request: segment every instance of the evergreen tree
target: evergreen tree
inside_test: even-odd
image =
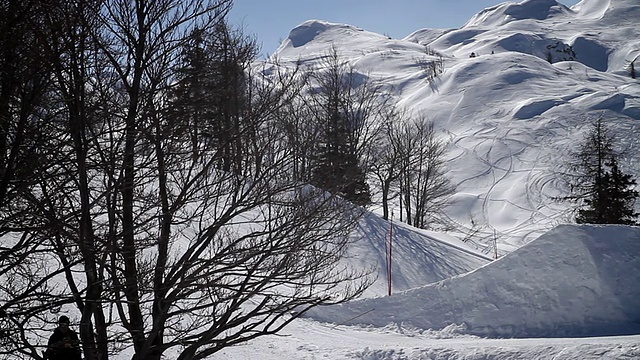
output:
[[[192,31],[190,38],[183,48],[181,62],[176,70],[179,75],[178,80],[172,91],[172,105],[169,116],[177,123],[183,126],[173,126],[179,137],[188,136],[195,156],[200,156],[202,151],[209,150],[218,161],[220,170],[240,172],[241,168],[247,124],[243,122],[243,113],[247,106],[248,97],[247,90],[248,76],[245,71],[249,63],[256,58],[256,45],[253,39],[231,29],[226,22],[222,21],[207,31],[198,28]]]
[[[589,198],[585,199],[584,202],[587,207],[583,209],[579,209],[576,217],[576,221],[579,225],[583,223],[600,224],[607,223],[607,206],[608,202],[606,189],[609,181],[609,174],[605,172],[602,176],[596,177],[593,184],[594,190]]]
[[[616,223],[632,225],[636,224],[635,220],[640,214],[634,211],[635,200],[639,195],[638,191],[633,188],[638,184],[631,174],[626,174],[621,171],[615,158],[612,158],[609,165],[611,169],[608,178],[609,182],[607,186],[609,203],[609,210],[608,214],[610,219],[610,223]]]
[[[349,140],[350,125],[347,117],[342,114],[337,99],[330,99],[330,115],[327,121],[323,140],[318,147],[316,157],[316,166],[313,173],[313,182],[320,188],[337,193],[356,204],[363,205],[370,203],[370,195],[364,172],[360,167],[356,153],[352,151],[352,145]]]
[[[601,218],[592,219],[591,223],[598,223],[599,220],[605,220],[601,223],[636,225],[636,219],[640,214],[634,211],[635,200],[640,195],[634,188],[636,182],[630,174],[625,174],[619,169],[617,159],[613,156],[607,164],[610,168],[603,178],[602,194],[604,195],[599,202],[602,214]]]
[[[197,158],[200,154],[200,141],[203,133],[208,134],[204,122],[211,117],[212,110],[210,104],[207,89],[212,87],[210,65],[211,59],[207,58],[204,40],[204,35],[202,29],[195,29],[191,34],[187,43],[183,46],[180,63],[176,70],[178,80],[170,92],[171,105],[167,114],[173,123],[171,135],[176,138],[186,138],[192,148],[193,156]]]
[[[604,125],[600,117],[593,125],[591,130],[586,137],[578,153],[573,156],[579,160],[576,164],[570,164],[574,172],[571,186],[572,194],[568,199],[583,201],[586,206],[578,211],[576,218],[576,223],[611,224],[635,224],[635,219],[639,214],[634,211],[635,200],[638,196],[638,192],[633,189],[636,182],[631,175],[623,173],[619,168],[618,163],[619,154],[614,151],[613,146],[615,139],[609,132]]]
[[[335,48],[328,55],[324,65],[325,69],[311,76],[318,86],[308,98],[312,106],[318,129],[318,140],[313,157],[312,183],[321,188],[337,194],[358,205],[368,205],[371,201],[371,195],[366,179],[366,165],[371,152],[370,147],[380,128],[376,121],[385,105],[379,97],[379,88],[368,81],[367,77],[357,73],[340,58]]]

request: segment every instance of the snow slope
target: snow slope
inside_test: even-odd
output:
[[[334,47],[362,74],[379,80],[385,90],[415,114],[427,114],[448,144],[447,161],[448,173],[458,189],[448,213],[453,222],[459,224],[461,234],[478,231],[478,241],[489,246],[497,236],[501,255],[507,253],[529,242],[555,226],[571,219],[573,204],[559,203],[553,198],[568,192],[557,179],[568,152],[576,147],[591,121],[602,116],[618,140],[619,149],[625,151],[622,170],[640,176],[640,82],[629,77],[629,63],[640,56],[638,41],[640,37],[640,4],[637,0],[584,0],[570,8],[551,0],[527,0],[500,4],[485,10],[470,19],[461,29],[420,29],[404,39],[393,39],[348,25],[310,20],[295,28],[274,55],[285,65],[314,68],[320,66],[320,60]],[[437,58],[438,53],[445,59],[444,72],[429,82],[421,64]]]
[[[317,320],[336,323],[372,325],[382,327],[392,324],[404,324],[423,329],[441,330],[452,324],[463,325],[459,331],[468,334],[495,337],[542,337],[612,335],[640,332],[640,227],[608,226],[604,227],[564,225],[552,230],[532,242],[496,261],[468,274],[404,292],[394,296],[365,299],[338,306],[314,309],[307,315]],[[359,316],[353,320],[344,321]]]
[[[436,282],[471,271],[490,262],[492,259],[478,252],[459,240],[450,236],[423,231],[395,222],[393,226],[392,263],[392,292],[401,291]],[[370,297],[388,294],[387,258],[388,240],[390,236],[390,223],[371,213],[366,215],[353,235],[356,240],[350,250],[348,261],[353,265],[365,269],[373,267],[377,276],[376,280],[363,296]]]

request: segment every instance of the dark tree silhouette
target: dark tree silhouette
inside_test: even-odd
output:
[[[640,214],[634,211],[635,202],[639,195],[638,191],[634,190],[636,183],[631,174],[625,174],[619,169],[616,158],[613,156],[607,164],[608,169],[600,179],[596,182],[596,190],[591,197],[584,200],[587,207],[579,210],[576,219],[576,223],[609,224],[616,224],[637,225],[636,219]]]
[[[359,73],[339,56],[337,49],[333,48],[326,58],[320,69],[315,69],[310,80],[311,90],[308,96],[308,103],[315,120],[317,131],[317,143],[312,156],[312,174],[311,182],[319,187],[342,196],[346,199],[360,205],[368,205],[371,201],[371,194],[366,180],[371,160],[372,147],[382,126],[380,119],[383,110],[388,104],[388,100],[381,96],[380,87],[367,76]]]
[[[39,102],[35,113],[51,114],[48,122],[29,116],[47,140],[35,148],[45,161],[35,161],[10,206],[2,207],[0,258],[0,305],[15,333],[10,347],[0,348],[0,356],[42,359],[38,337],[53,326],[60,311],[68,315],[79,329],[85,360],[106,359],[127,349],[135,359],[204,359],[229,346],[277,332],[311,307],[344,302],[360,295],[369,282],[366,273],[352,269],[343,258],[363,209],[303,183],[293,176],[294,158],[277,124],[296,90],[287,88],[294,80],[266,78],[265,72],[253,73],[249,65],[255,60],[255,44],[226,28],[224,21],[232,0],[147,0],[115,1],[83,0],[30,3],[42,6],[42,26],[20,23],[20,29],[33,29],[43,41],[39,49],[49,73],[46,102]],[[22,118],[13,115],[2,119],[16,130]],[[213,86],[218,88],[214,94],[204,94]]]
[[[568,164],[569,173],[564,177],[568,184],[571,194],[563,199],[585,204],[582,208],[577,211],[576,222],[581,223],[612,224],[633,224],[638,214],[634,212],[635,200],[639,193],[632,188],[635,182],[631,175],[623,173],[618,166],[620,155],[614,150],[615,138],[606,127],[601,117],[594,121],[579,148],[577,152],[571,154],[571,160]]]

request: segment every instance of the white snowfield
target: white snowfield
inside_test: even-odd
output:
[[[448,235],[417,230],[395,223],[392,268],[393,296],[388,296],[385,250],[390,224],[372,213],[363,219],[349,261],[358,266],[378,268],[378,279],[362,299],[339,306],[316,308],[286,328],[281,336],[264,337],[217,353],[212,359],[336,359],[398,360],[420,359],[640,359],[640,265],[640,227],[560,225],[570,220],[572,205],[553,201],[553,197],[567,194],[557,177],[569,150],[577,145],[590,121],[601,115],[625,152],[622,170],[640,176],[640,81],[630,78],[630,62],[640,68],[640,0],[584,0],[569,9],[553,0],[528,0],[500,4],[480,12],[460,29],[420,29],[400,41],[348,25],[311,19],[293,30],[275,54],[281,63],[317,67],[332,46],[362,74],[382,81],[385,90],[415,114],[426,113],[448,142],[448,173],[458,188],[447,214],[470,232],[474,223],[482,238],[476,240],[488,246],[496,235],[501,259],[494,260]],[[444,71],[429,83],[420,63],[438,58],[436,52],[445,59]]]

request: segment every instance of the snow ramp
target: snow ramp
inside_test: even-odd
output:
[[[314,308],[306,315],[319,321],[343,324],[382,327],[392,324],[437,330],[455,326],[463,333],[489,337],[553,337],[640,334],[640,227],[620,226],[561,225],[502,258],[467,274],[390,296],[359,300],[340,305]]]

